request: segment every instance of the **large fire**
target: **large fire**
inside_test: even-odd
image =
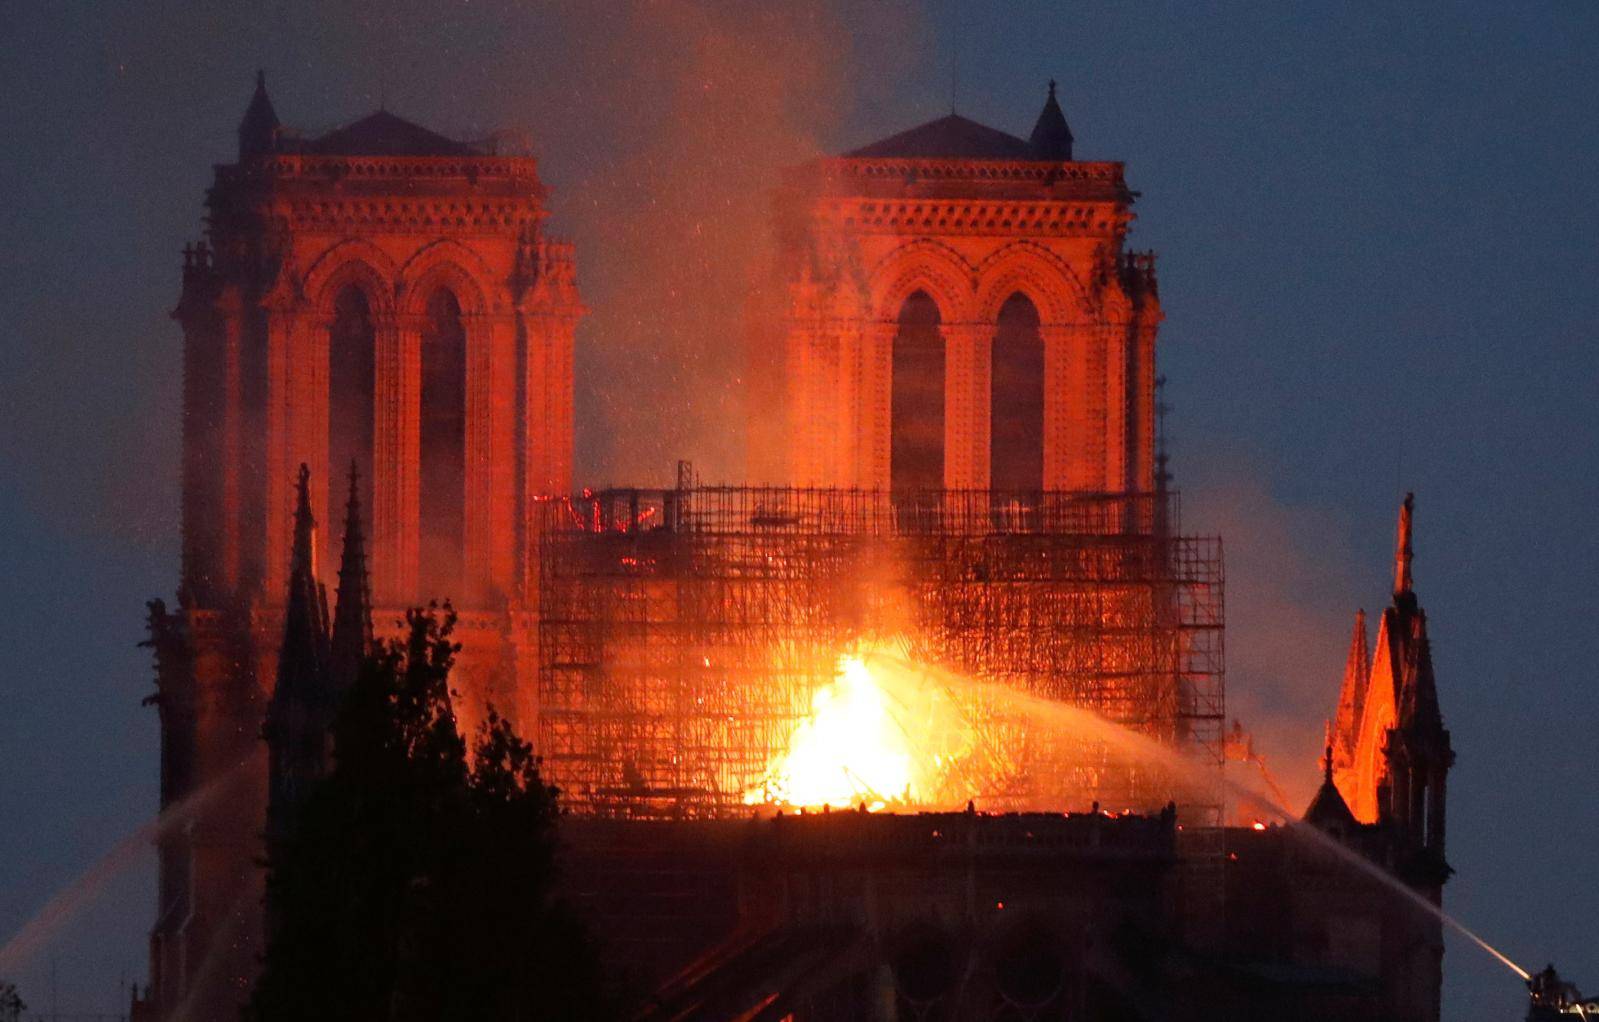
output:
[[[759,786],[745,793],[744,803],[808,808],[865,806],[872,811],[896,805],[928,807],[944,804],[956,797],[950,788],[972,746],[972,730],[949,695],[896,657],[870,651],[841,656],[834,682],[814,692],[810,715],[800,722]]]

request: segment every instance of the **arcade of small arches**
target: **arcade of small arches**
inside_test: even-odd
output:
[[[814,311],[793,323],[789,389],[795,404],[787,446],[789,476],[802,485],[842,485],[888,490],[900,506],[937,502],[939,490],[990,490],[1007,506],[1028,506],[1028,494],[1062,490],[1108,492],[1150,489],[1153,475],[1153,345],[1160,312],[1152,294],[1125,283],[1112,239],[1064,248],[1021,238],[998,243],[964,237],[907,239],[874,256],[851,283],[822,293],[797,289],[795,308]],[[851,262],[875,246],[845,227],[838,240],[818,239],[819,252],[854,252]]]
[[[891,347],[890,422],[890,491],[899,494],[927,493],[944,487],[949,347],[940,329],[943,320],[939,304],[920,287],[901,301]],[[1044,411],[1045,349],[1037,306],[1019,290],[1005,300],[993,322],[989,348],[989,490],[1028,493],[1044,490]]]

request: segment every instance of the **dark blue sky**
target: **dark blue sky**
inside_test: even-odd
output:
[[[776,166],[816,150],[850,147],[948,112],[953,54],[961,113],[1024,134],[1054,76],[1083,158],[1123,159],[1142,198],[1132,244],[1159,251],[1175,464],[1190,530],[1223,533],[1229,557],[1229,700],[1296,791],[1312,783],[1319,721],[1333,709],[1351,611],[1384,602],[1395,508],[1403,487],[1418,491],[1416,584],[1430,616],[1444,709],[1460,759],[1451,781],[1449,907],[1529,967],[1549,959],[1599,989],[1591,851],[1599,842],[1594,776],[1596,568],[1599,224],[1599,6],[1589,3],[1403,5],[1351,14],[1346,5],[1079,5],[855,5],[782,14],[480,0],[450,5],[406,3],[11,4],[0,27],[0,525],[0,640],[11,653],[0,677],[0,935],[9,933],[155,808],[156,716],[138,704],[152,684],[138,641],[143,601],[175,583],[179,334],[166,315],[177,297],[180,246],[195,236],[211,163],[229,158],[255,67],[263,66],[285,121],[326,128],[378,105],[450,132],[514,126],[529,132],[553,192],[556,227],[575,237],[591,316],[581,335],[579,464],[587,481],[663,478],[675,456],[692,456],[712,476],[736,476],[740,406],[731,331],[742,238],[759,236],[760,193]],[[63,1007],[111,1009],[119,973],[141,976],[154,879],[142,861],[21,977],[27,997],[43,1007],[55,957]],[[1519,1018],[1520,994],[1511,976],[1457,941],[1446,959],[1447,1018]]]

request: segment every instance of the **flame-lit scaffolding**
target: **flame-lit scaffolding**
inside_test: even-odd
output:
[[[972,795],[986,809],[1076,809],[1096,799],[1107,807],[1150,808],[1172,794],[1142,767],[1113,760],[1075,737],[1051,736],[980,693],[1018,691],[1088,709],[1175,749],[1201,766],[1219,765],[1224,707],[1222,566],[1219,540],[1175,536],[1175,497],[945,491],[908,500],[862,490],[703,487],[686,484],[668,490],[612,490],[544,505],[531,587],[539,594],[538,746],[546,773],[573,812],[607,816],[704,817],[747,813],[744,801],[837,670],[839,654],[866,641],[906,641],[910,660],[986,683],[962,705],[973,734]]]

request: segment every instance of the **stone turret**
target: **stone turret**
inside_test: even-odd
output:
[[[238,128],[239,154],[240,159],[269,152],[276,146],[280,123],[266,90],[263,71],[258,71],[254,93]]]
[[[1048,93],[1046,101],[1028,140],[1038,159],[1068,161],[1073,159],[1073,136],[1056,97],[1056,82],[1052,79],[1048,84]]]

